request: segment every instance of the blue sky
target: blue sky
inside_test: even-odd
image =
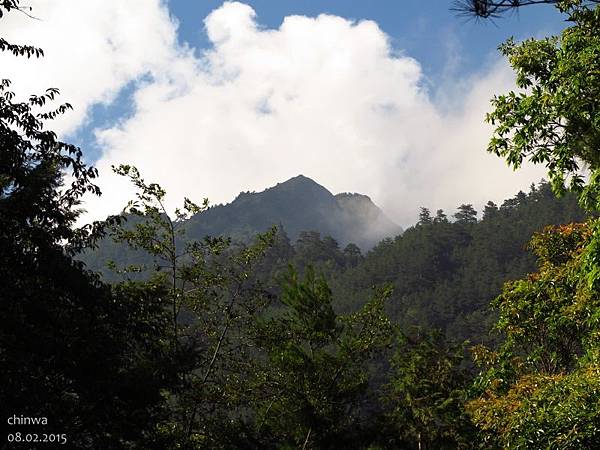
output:
[[[46,56],[41,62],[0,56],[3,75],[15,81],[14,88],[23,95],[56,86],[75,109],[53,125],[59,133],[82,147],[87,160],[98,166],[103,197],[85,203],[92,219],[120,210],[131,196],[131,190],[110,171],[113,164],[136,164],[146,179],[161,183],[168,191],[167,203],[173,208],[183,196],[219,203],[231,202],[240,191],[259,191],[302,173],[334,192],[358,192],[368,195],[402,226],[413,224],[420,206],[451,211],[463,202],[480,207],[489,200],[499,202],[542,178],[543,169],[528,167],[514,174],[501,160],[484,152],[492,129],[483,120],[492,95],[514,89],[514,75],[496,49],[509,35],[519,39],[556,33],[566,24],[552,6],[531,6],[493,22],[469,20],[450,10],[453,2],[405,0],[366,1],[266,0],[236,2],[173,0],[30,0],[39,22],[18,14],[3,20],[3,31],[10,40],[44,46]]]
[[[534,35],[557,33],[564,25],[563,18],[553,7],[525,7],[500,19],[475,21],[462,17],[452,10],[453,4],[452,0],[388,0],[366,1],[328,0],[257,0],[244,2],[253,7],[261,24],[269,28],[278,28],[284,17],[291,15],[317,16],[324,13],[336,15],[355,20],[373,20],[391,37],[393,46],[420,61],[428,75],[435,81],[443,70],[448,58],[448,46],[453,46],[452,50],[461,55],[460,71],[466,73],[476,70],[495,52],[499,44],[511,36],[521,39]],[[207,47],[209,43],[200,24],[203,18],[221,5],[223,1],[207,0],[200,1],[178,0],[169,0],[169,9],[179,22],[180,39],[199,49]]]

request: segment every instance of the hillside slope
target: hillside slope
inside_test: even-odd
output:
[[[341,244],[355,243],[364,251],[369,250],[383,238],[398,235],[402,229],[386,217],[384,213],[366,196],[358,194],[339,194],[335,196],[324,187],[307,177],[300,175],[259,193],[242,192],[231,204],[215,206],[191,218],[186,227],[189,239],[200,239],[207,235],[213,236],[222,235],[229,236],[236,240],[248,241],[257,233],[267,231],[272,225],[281,225],[292,241],[297,240],[302,231],[317,231],[323,236],[331,236]]]
[[[230,237],[234,241],[245,243],[252,241],[257,234],[268,230],[275,225],[286,234],[292,242],[296,242],[304,231],[317,232],[321,237],[329,236],[343,246],[353,242],[364,251],[368,251],[384,238],[394,236],[402,232],[401,228],[386,217],[384,213],[366,196],[358,194],[341,194],[334,196],[331,192],[308,177],[300,175],[258,193],[242,192],[232,203],[214,206],[192,217],[184,224],[186,240],[201,240],[207,236],[221,236]],[[106,269],[108,261],[114,260],[121,267],[132,264],[150,263],[146,255],[115,243],[109,237],[100,242],[98,248],[84,253],[81,258],[91,270],[103,273],[107,280],[114,280],[113,274]],[[129,218],[129,225],[138,222],[139,218]]]

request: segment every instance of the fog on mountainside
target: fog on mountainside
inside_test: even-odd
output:
[[[231,204],[216,206],[191,218],[187,226],[187,236],[192,239],[200,239],[207,235],[215,236],[223,235],[244,241],[251,239],[256,233],[265,231],[274,225],[280,226],[292,241],[296,241],[302,231],[317,231],[323,236],[331,236],[344,246],[351,242],[357,244],[363,251],[367,251],[383,238],[401,233],[401,228],[386,217],[384,213],[366,196],[358,194],[339,194],[335,196],[324,187],[307,177],[300,175],[259,193],[242,192]]]

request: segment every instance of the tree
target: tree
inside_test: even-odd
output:
[[[295,252],[290,240],[282,224],[278,224],[270,247],[266,249],[266,252],[259,265],[260,279],[265,283],[271,285],[272,288],[277,289],[277,281],[281,276],[287,272],[287,268],[290,261],[294,258]]]
[[[429,209],[421,206],[419,216],[418,225],[428,225],[432,223],[433,223],[433,221]]]
[[[600,379],[598,367],[599,281],[598,255],[600,232],[597,219],[583,223],[547,229],[533,237],[531,247],[538,257],[539,271],[522,280],[506,283],[503,292],[494,303],[500,315],[496,327],[506,338],[496,352],[481,346],[475,350],[476,361],[485,369],[474,385],[475,398],[468,405],[468,409],[480,431],[487,447],[512,448],[597,448],[600,444],[599,419]],[[496,10],[483,8],[476,14],[485,17],[527,4],[552,3],[568,16],[571,25],[558,36],[540,40],[530,39],[517,45],[511,39],[500,47],[516,71],[519,91],[493,98],[494,111],[486,116],[495,129],[487,150],[505,158],[513,168],[519,168],[525,159],[546,165],[554,192],[562,194],[569,188],[579,194],[580,203],[590,209],[599,209],[600,159],[598,155],[600,144],[599,96],[600,6],[593,7],[597,1],[565,0],[560,1],[502,2],[467,2],[473,5],[495,5]],[[502,205],[504,213],[538,197],[541,192],[535,191],[527,197],[523,194]],[[582,166],[587,166],[591,174],[588,181],[581,175]]]
[[[507,338],[496,352],[480,346],[475,353],[476,362],[485,368],[474,386],[476,396],[468,405],[468,409],[488,445],[504,448],[596,448],[600,443],[600,431],[597,425],[600,419],[600,379],[598,338],[600,331],[600,275],[600,241],[598,232],[599,222],[595,220],[585,224],[574,224],[558,227],[550,227],[532,238],[531,246],[538,257],[539,271],[519,281],[506,283],[502,294],[493,302],[499,313],[497,327]]]
[[[229,239],[207,237],[201,242],[184,239],[186,222],[190,216],[208,208],[207,199],[200,207],[185,197],[182,208],[175,209],[175,218],[171,219],[164,205],[165,192],[157,183],[147,183],[136,168],[128,165],[122,165],[113,169],[116,173],[129,178],[137,189],[136,199],[129,202],[124,211],[125,215],[138,217],[132,227],[117,226],[112,232],[115,240],[147,253],[151,257],[154,270],[148,281],[140,284],[163,286],[166,291],[164,297],[170,316],[169,329],[160,336],[169,342],[173,353],[187,355],[186,359],[175,371],[180,383],[172,389],[163,392],[169,406],[162,423],[158,426],[160,442],[185,448],[217,448],[237,445],[231,435],[236,434],[253,396],[244,383],[259,370],[253,354],[254,345],[250,332],[255,319],[263,313],[269,304],[269,297],[253,273],[274,240],[275,229],[257,236],[255,245],[235,247]],[[123,271],[136,273],[147,268],[130,265]]]
[[[477,223],[477,212],[471,204],[463,204],[458,207],[458,211],[454,215],[454,217],[458,223],[466,224],[471,223]]]
[[[295,246],[295,256],[293,262],[300,270],[310,265],[317,267],[328,274],[331,274],[343,268],[345,262],[345,258],[339,247],[338,243],[330,236],[325,236],[322,241],[319,231],[303,231],[300,234]]]
[[[579,192],[582,204],[589,208],[599,207],[598,196],[600,192],[600,121],[600,80],[596,75],[600,69],[600,6],[593,8],[580,0],[556,1],[557,6],[567,14],[571,26],[565,29],[560,36],[541,39],[529,39],[519,44],[510,39],[500,47],[516,73],[519,91],[497,96],[492,101],[494,109],[485,119],[496,128],[488,146],[488,151],[506,159],[507,163],[515,169],[520,167],[524,160],[546,165],[553,189],[559,195],[569,188]],[[590,175],[587,183],[581,172],[583,166],[589,167]]]
[[[346,260],[346,265],[350,267],[356,267],[363,259],[363,257],[360,249],[355,243],[350,243],[344,248],[343,253]]]
[[[497,205],[493,202],[492,201],[488,201],[484,208],[483,215],[483,219],[489,219],[493,217],[498,213],[498,209]]]
[[[103,234],[103,224],[96,223],[80,229],[75,228],[81,196],[88,192],[99,195],[99,189],[92,183],[98,172],[84,163],[80,149],[59,139],[47,126],[51,120],[71,108],[67,103],[48,110],[58,93],[58,89],[48,89],[43,95],[33,95],[25,102],[16,102],[7,79],[0,83],[0,300],[0,405],[4,426],[9,416],[46,417],[53,431],[66,434],[66,447],[77,449],[90,448],[129,448],[136,446],[152,448],[149,438],[162,413],[161,389],[175,382],[169,375],[170,370],[178,361],[166,352],[159,337],[167,322],[162,302],[163,287],[154,285],[141,289],[133,285],[125,289],[112,289],[102,283],[72,256]],[[0,38],[0,50],[30,57],[41,57],[44,53],[35,47],[12,44]],[[20,9],[18,0],[2,0],[0,10],[4,13]],[[64,186],[65,174],[70,175],[70,185]],[[26,430],[12,429],[13,433]]]
[[[443,210],[442,209],[438,209],[436,213],[436,215],[433,220],[434,223],[447,223],[448,221],[447,217]]]
[[[262,447],[319,448],[367,448],[371,440],[375,439],[375,431],[367,413],[373,363],[391,341],[392,326],[383,309],[390,290],[386,289],[377,291],[372,300],[368,301],[359,312],[349,316],[338,316],[332,308],[332,293],[324,279],[317,277],[309,267],[303,280],[294,271],[290,271],[280,300],[282,308],[275,317],[260,320],[257,326],[257,348],[264,350],[268,358],[264,373],[258,375],[254,382],[257,398],[256,431]]]
[[[448,448],[474,448],[474,429],[464,408],[464,403],[467,396],[466,388],[471,378],[469,372],[463,364],[465,357],[464,345],[450,343],[441,332],[416,329],[409,334],[401,335],[391,362],[392,370],[391,380],[382,401],[390,406],[389,418],[394,432],[388,432],[388,436],[395,436],[389,444],[402,444],[403,448],[433,449]]]

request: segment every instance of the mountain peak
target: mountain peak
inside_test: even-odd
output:
[[[317,197],[322,199],[325,197],[331,197],[333,200],[333,194],[323,186],[312,179],[301,174],[300,174],[263,191],[268,192],[272,194],[277,193],[281,194],[285,193],[290,194],[296,197],[303,197],[304,200],[313,200]]]
[[[302,174],[300,174],[276,185],[275,187],[285,185],[296,185],[294,186],[301,185],[315,185],[325,189],[325,188],[318,183],[312,179]]]
[[[304,174],[300,174],[296,176],[289,179],[288,181],[294,181],[292,180],[303,181],[307,181],[314,182],[314,180],[310,179],[310,178],[303,175]]]
[[[261,192],[243,192],[230,204],[212,208],[191,218],[187,226],[189,237],[200,239],[207,235],[222,235],[249,240],[258,232],[263,232],[273,225],[282,225],[291,240],[296,240],[302,231],[318,231],[322,236],[331,235],[343,245],[352,242],[367,250],[377,243],[381,238],[398,234],[402,230],[387,218],[379,208],[366,195],[351,193],[334,195],[324,187],[305,175],[300,174]]]

